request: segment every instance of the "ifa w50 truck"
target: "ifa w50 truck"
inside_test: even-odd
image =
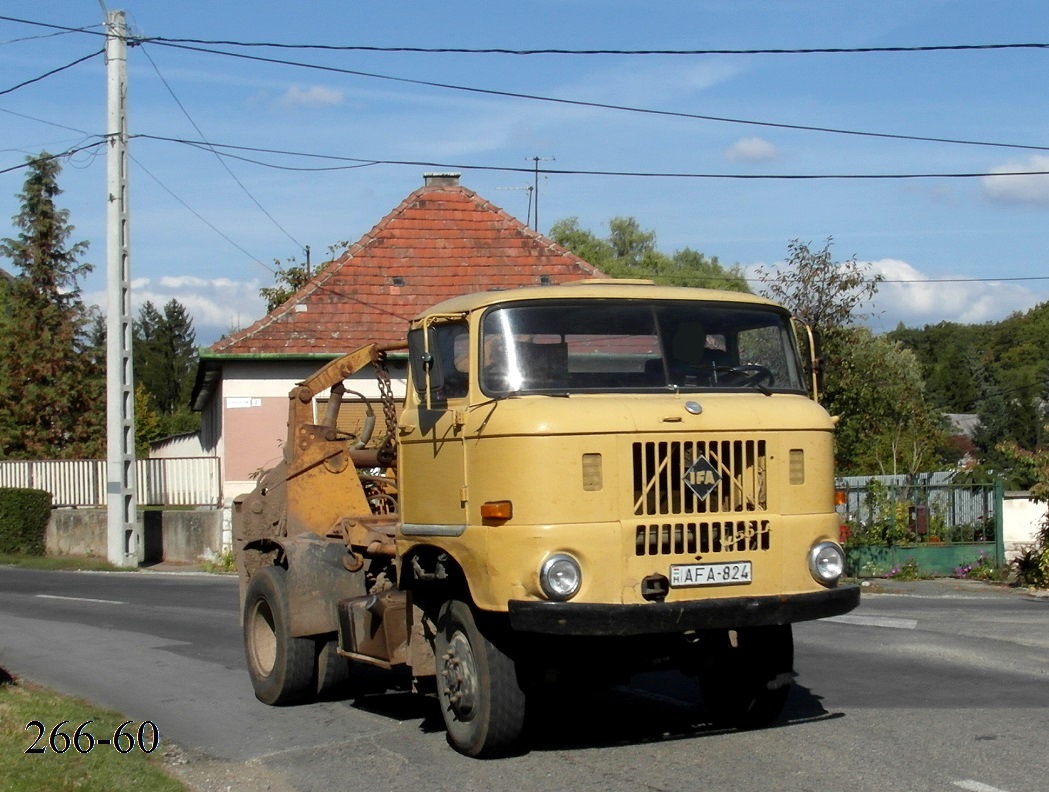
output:
[[[235,499],[233,522],[248,670],[258,699],[273,706],[302,701],[345,682],[354,663],[410,674],[416,689],[436,695],[452,747],[468,756],[491,756],[520,750],[528,701],[561,685],[623,680],[640,671],[675,668],[696,679],[710,721],[729,727],[760,728],[779,716],[793,680],[792,623],[846,613],[859,603],[858,587],[839,583],[844,567],[833,488],[833,420],[814,399],[788,311],[755,295],[625,282],[586,282],[479,294],[444,301],[412,320],[404,346],[381,348],[371,344],[334,361],[292,390],[283,462],[262,476],[253,492]],[[340,404],[364,399],[343,381],[370,368],[377,379],[383,413],[354,437],[337,428]],[[385,358],[408,355],[406,398],[397,412]],[[326,412],[315,417],[315,397],[330,390]]]

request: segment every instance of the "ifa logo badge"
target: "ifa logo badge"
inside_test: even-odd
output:
[[[682,479],[686,486],[700,499],[704,499],[716,488],[722,477],[706,458],[701,456],[686,470]]]

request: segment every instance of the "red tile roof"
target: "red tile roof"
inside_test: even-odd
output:
[[[433,183],[416,190],[349,249],[286,302],[249,327],[215,343],[210,351],[216,355],[345,353],[369,342],[394,343],[404,341],[409,320],[426,308],[449,297],[476,292],[603,277],[600,271],[466,188],[455,184]]]

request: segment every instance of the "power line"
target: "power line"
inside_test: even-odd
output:
[[[175,200],[218,235],[253,261],[269,271],[271,274],[275,274],[274,270],[244,248],[208,220],[168,187],[136,158],[131,157],[135,164]]]
[[[54,127],[80,133],[89,136],[92,134],[81,129],[20,113],[4,108],[0,108],[0,112]]]
[[[632,49],[603,48],[583,49],[572,48],[434,47],[359,45],[333,45],[310,43],[292,43],[164,37],[138,37],[132,43],[191,44],[341,52],[350,51],[385,53],[516,55],[524,56],[551,55],[594,56],[598,55],[633,56],[784,55],[837,54],[883,54],[1020,50],[1038,50],[1049,49],[1049,44],[1040,42],[874,46],[786,48]],[[88,27],[76,28],[0,15],[0,20],[59,30],[54,35],[77,32],[95,32]]]
[[[354,169],[379,165],[456,169],[489,172],[524,173],[532,175],[536,172],[534,167],[481,165],[420,160],[399,160],[368,158],[359,158],[200,141],[141,133],[132,137],[179,144],[211,151],[223,156],[278,170],[305,172],[321,172]],[[546,175],[692,179],[817,181],[822,180],[883,180],[958,179],[1049,175],[1049,171],[1003,171],[843,174],[757,174],[645,171],[619,171],[572,169],[541,167],[538,172]],[[285,165],[248,157],[229,152],[243,152],[267,154],[354,163],[350,165],[305,167]]]
[[[0,91],[0,96],[12,93],[19,89],[43,80],[49,77],[71,68],[94,57],[104,54],[104,48],[91,53],[75,60],[63,66],[51,70],[43,74],[25,81],[6,89]]]
[[[351,46],[321,45],[297,45],[257,42],[220,41],[151,37],[132,39],[131,44],[150,43],[184,50],[293,67],[470,93],[616,111],[766,128],[905,141],[1039,151],[1049,151],[1049,146],[857,130],[717,116],[569,99],[415,79],[242,53],[211,49],[182,42],[213,43],[230,46],[325,50],[356,49]],[[1015,44],[951,45],[933,45],[901,47],[721,50],[504,50],[508,53],[623,54],[783,54],[928,51],[949,50],[1048,49],[1049,44],[1037,43]],[[409,48],[391,47],[388,51],[449,52],[500,52],[500,50],[437,48]],[[87,30],[42,23],[0,15],[0,19],[69,31],[95,33]]]
[[[489,54],[522,56],[547,55],[592,56],[602,55],[629,56],[797,55],[824,54],[880,54],[958,51],[982,51],[1027,49],[1034,50],[1049,49],[1049,44],[1036,42],[1024,43],[942,45],[789,48],[709,49],[608,49],[535,48],[531,49],[489,47],[485,48],[354,45],[299,44],[184,38],[152,37],[141,39],[141,43],[189,44],[317,51],[433,54]]]
[[[270,57],[156,41],[161,46],[252,61],[393,82],[475,94],[613,111],[768,128],[894,140],[1015,149],[1049,151],[1049,146],[1006,143],[856,130],[735,118],[631,106],[492,89],[396,76]]]
[[[143,53],[149,61],[160,80],[189,122],[204,141],[205,146],[213,152],[220,163],[233,180],[264,215],[290,240],[301,250],[304,246],[292,236],[254,196],[232,170],[218,152],[213,149],[199,126],[194,120],[162,74],[147,50],[143,48]]]
[[[52,38],[79,32],[88,32],[91,28],[102,27],[101,25],[93,25],[80,28],[65,30],[61,30],[52,33],[33,36],[27,36],[4,41],[0,41],[0,46],[30,41]]]
[[[36,166],[38,164],[49,161],[73,156],[78,153],[103,146],[107,143],[107,140],[104,139],[71,148],[63,152],[56,154],[49,154],[45,156],[32,158],[18,165],[0,169],[0,175]]]

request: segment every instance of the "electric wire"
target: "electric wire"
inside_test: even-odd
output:
[[[287,66],[477,94],[615,111],[765,128],[905,141],[1039,151],[1049,151],[1049,146],[858,130],[708,115],[561,98],[415,79],[288,60],[213,49],[178,42],[209,41],[202,39],[171,39],[163,37],[128,38],[131,45],[146,43],[203,53]],[[595,54],[605,53],[634,54],[766,54],[798,54],[828,52],[889,52],[951,50],[1048,49],[1049,44],[1027,43],[1023,44],[956,45],[929,45],[913,47],[824,48],[768,50],[621,50],[565,50],[564,53]],[[330,45],[282,45],[278,44],[224,41],[227,46],[269,46],[290,49],[327,49]],[[104,33],[0,16],[0,20],[4,20],[100,35]],[[508,53],[542,53],[556,51],[532,50],[507,50]],[[442,52],[445,48],[416,48],[421,52]],[[462,52],[474,51],[463,47]],[[396,52],[402,48],[389,48]]]
[[[197,211],[165,184],[140,161],[136,157],[131,156],[132,161],[163,190],[198,219],[223,239],[250,259],[261,266],[272,274],[276,274],[274,270],[231,238]]]
[[[1014,50],[1049,50],[1049,43],[1027,42],[976,44],[901,45],[883,46],[784,48],[635,49],[596,48],[592,49],[562,48],[513,48],[491,47],[478,48],[356,45],[331,45],[311,43],[291,43],[164,37],[139,37],[135,43],[193,44],[302,50],[335,51],[356,51],[386,53],[452,54],[561,55],[593,56],[598,55],[677,56],[731,55],[877,54]],[[93,26],[77,28],[1,15],[0,20],[53,29],[66,33],[81,32],[93,33]]]
[[[44,156],[33,157],[20,164],[0,169],[0,175],[32,167],[38,164],[58,159],[70,157],[78,153],[106,145],[107,141],[105,138],[97,141],[69,148],[62,152],[55,154],[48,154]]]
[[[266,217],[294,244],[301,250],[304,246],[290,234],[260,202],[236,175],[220,154],[212,149],[216,157],[225,170],[245,194]],[[206,147],[211,148],[206,136],[166,80],[146,48],[142,48],[143,53],[149,61],[160,80],[172,98],[193,127],[203,140]]]
[[[32,84],[36,83],[73,67],[79,64],[98,56],[104,54],[104,49],[93,52],[87,55],[77,59],[63,66],[51,70],[41,75],[24,81],[6,89],[0,90],[0,96],[6,95]]]
[[[184,44],[317,51],[429,54],[507,55],[524,56],[548,55],[587,56],[609,55],[616,56],[724,56],[840,54],[874,54],[1011,50],[1049,50],[1049,44],[1037,42],[1018,43],[893,46],[788,48],[705,49],[612,49],[536,48],[532,49],[489,47],[482,48],[356,45],[296,44],[273,42],[157,37],[142,38],[142,43]]]
[[[428,80],[417,79],[284,59],[274,58],[189,45],[155,42],[161,46],[252,61],[365,78],[474,94],[612,111],[757,127],[892,140],[1041,151],[1049,151],[1049,146],[982,141],[956,138],[912,135],[745,119],[640,107],[610,103],[554,97],[544,95],[478,87]]]
[[[40,40],[68,35],[74,33],[91,31],[91,28],[101,27],[101,25],[92,25],[79,28],[66,30],[60,30],[55,32],[33,36],[28,36],[2,41],[0,41],[0,46],[30,41]]]
[[[4,108],[0,108],[0,112],[4,113],[24,119],[66,130],[76,132],[88,136],[91,134],[82,129],[58,123],[21,113]]]
[[[298,67],[454,90],[616,110],[809,131],[931,142],[1039,150],[1049,150],[1049,146],[1043,146],[914,136],[762,122],[586,102],[411,79],[318,65],[190,47],[178,48]],[[947,50],[1046,49],[1046,44],[967,45],[861,48],[825,48],[782,50],[504,50],[495,49],[330,47],[326,45],[284,45],[246,42],[166,39],[157,37],[138,39],[134,43],[154,43],[171,46],[181,41],[224,44],[231,46],[270,46],[288,49],[352,49],[383,51],[519,54],[792,54],[866,52],[914,52]],[[882,174],[707,174],[541,169],[544,174],[573,175],[746,179],[890,179],[1049,175],[1046,171],[971,173]],[[379,164],[404,165],[531,173],[533,169],[505,167],[457,165],[416,161],[359,160],[300,152],[233,146],[146,135],[135,136],[186,144],[212,151],[219,159],[236,156],[215,149],[223,148],[294,156],[353,161],[355,165],[316,169],[323,170],[370,167]],[[941,279],[879,280],[887,284],[984,283],[1049,280],[1049,277],[1028,276],[1011,278],[945,278]],[[274,271],[232,240],[171,191],[139,162],[134,160],[151,178],[209,227],[254,261],[270,271]],[[44,160],[70,157],[81,152],[98,148],[107,141],[101,140],[70,148],[63,152],[0,170],[0,174],[22,169]],[[5,94],[65,70],[104,52],[99,51],[0,93]],[[76,32],[95,33],[87,28],[67,28],[1,16],[0,19],[61,29],[56,35]],[[159,77],[199,134],[205,137],[147,54]],[[1,112],[87,134],[81,130],[0,108]],[[238,157],[262,166],[290,170],[310,170],[279,165]],[[351,299],[356,299],[328,287],[329,292]],[[300,244],[282,229],[296,245]]]
[[[400,160],[369,158],[359,158],[200,141],[143,133],[131,137],[184,145],[214,152],[218,155],[278,170],[302,172],[321,172],[347,170],[379,165],[421,167],[472,171],[535,174],[535,167],[513,166],[479,165],[422,160]],[[947,172],[843,174],[753,174],[651,171],[624,171],[573,169],[542,167],[537,171],[543,175],[726,180],[786,180],[790,181],[958,179],[1049,175],[1047,170]],[[278,155],[355,163],[351,165],[302,167],[278,164],[229,152],[243,152]]]

